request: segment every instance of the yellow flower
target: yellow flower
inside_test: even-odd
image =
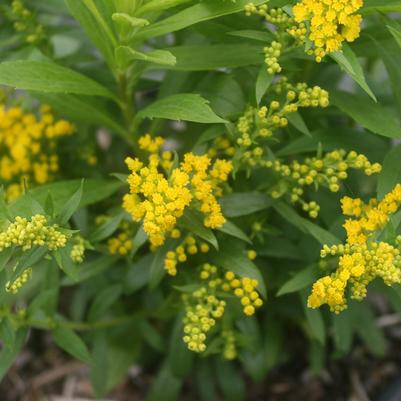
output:
[[[232,162],[216,159],[211,167],[211,160],[207,155],[199,156],[187,152],[181,165],[170,172],[168,178],[158,170],[163,163],[157,154],[152,154],[149,158],[149,163],[146,167],[137,159],[127,158],[126,163],[131,172],[128,179],[130,187],[130,193],[125,195],[123,201],[123,206],[132,216],[135,221],[143,220],[144,228],[152,245],[157,247],[163,244],[168,233],[172,233],[176,226],[178,220],[183,214],[185,209],[192,204],[206,216],[204,222],[205,226],[213,228],[221,227],[225,222],[221,209],[216,197],[221,195],[220,183],[226,181],[232,169]]]
[[[293,7],[293,14],[296,22],[301,23],[308,21],[310,22],[310,28],[309,39],[315,44],[314,53],[316,57],[316,61],[320,62],[325,55],[340,50],[344,41],[351,42],[359,37],[362,18],[357,12],[363,5],[363,0],[302,0]]]
[[[320,253],[322,258],[339,255],[338,264],[335,272],[318,280],[313,286],[311,295],[308,300],[308,307],[317,308],[327,303],[331,311],[338,313],[347,307],[345,292],[349,283],[351,298],[361,300],[366,297],[368,284],[378,277],[382,278],[386,285],[401,284],[401,260],[398,239],[395,240],[395,246],[386,242],[376,240],[378,235],[388,222],[392,214],[396,212],[401,204],[401,184],[398,185],[379,202],[373,198],[367,205],[359,199],[353,199],[346,197],[341,200],[343,213],[355,217],[355,219],[347,219],[344,225],[347,235],[346,244],[329,247],[325,245]]]

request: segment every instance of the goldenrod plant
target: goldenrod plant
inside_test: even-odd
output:
[[[300,356],[291,339],[295,332],[310,358],[310,369],[318,374],[333,353],[344,357],[358,341],[375,356],[385,353],[386,336],[374,323],[383,306],[377,309],[375,301],[380,296],[389,310],[401,311],[401,165],[400,86],[401,2],[368,0],[70,0],[4,0],[0,6],[0,257],[0,378],[4,377],[23,348],[30,346],[29,333],[34,330],[48,330],[56,346],[89,366],[94,394],[101,398],[125,378],[133,362],[157,375],[148,392],[148,401],[178,401],[185,380],[192,382],[193,399],[247,401],[247,385],[267,378],[271,369]]]

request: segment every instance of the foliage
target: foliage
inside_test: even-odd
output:
[[[159,368],[148,400],[176,400],[186,377],[193,377],[202,399],[216,400],[216,388],[229,401],[247,399],[242,372],[256,381],[264,378],[272,368],[293,357],[295,345],[289,340],[295,331],[310,350],[312,367],[334,349],[337,355],[345,355],[356,341],[362,341],[373,353],[381,354],[385,347],[381,331],[374,326],[375,312],[369,300],[360,302],[371,291],[389,293],[387,286],[401,285],[400,180],[400,69],[401,24],[393,13],[401,10],[400,1],[352,0],[253,1],[241,0],[7,0],[0,5],[0,103],[0,310],[0,377],[4,376],[27,341],[29,329],[49,330],[56,345],[90,366],[94,392],[100,397],[121,381],[132,362]],[[399,291],[393,291],[390,301],[399,306]],[[358,313],[358,326],[351,316]]]

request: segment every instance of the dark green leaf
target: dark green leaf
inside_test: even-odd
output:
[[[274,202],[272,198],[265,194],[257,192],[247,192],[239,193],[241,192],[227,195],[220,199],[220,204],[221,204],[224,216],[229,217],[237,217],[246,215],[254,213],[268,208],[272,206]]]

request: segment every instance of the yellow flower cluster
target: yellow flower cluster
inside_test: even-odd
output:
[[[150,155],[148,167],[137,159],[127,158],[126,163],[131,172],[128,179],[130,187],[130,193],[125,195],[123,202],[123,206],[132,216],[135,221],[144,221],[144,229],[147,234],[152,245],[156,247],[162,245],[166,239],[166,235],[174,229],[177,223],[177,219],[183,215],[185,209],[192,204],[206,216],[204,222],[205,226],[212,228],[221,227],[225,222],[220,206],[217,201],[216,197],[222,195],[221,183],[226,181],[232,169],[232,162],[216,159],[212,166],[210,158],[206,155],[198,156],[191,153],[184,154],[184,160],[179,167],[173,169],[167,178],[159,171],[160,157],[156,154]]]
[[[71,250],[70,255],[71,258],[73,262],[78,263],[83,263],[85,255],[85,240],[79,235],[74,238],[74,242],[75,242]]]
[[[295,46],[302,45],[305,41],[307,30],[306,26],[303,22],[299,23],[295,22],[294,18],[289,16],[282,8],[269,8],[267,4],[263,4],[257,7],[252,3],[250,3],[245,6],[245,12],[247,16],[256,14],[264,18],[265,21],[276,26],[275,37],[277,38],[269,46],[264,47],[265,59],[265,63],[267,67],[267,72],[271,75],[281,72],[282,68],[279,63],[279,59],[282,53],[283,46],[288,46],[288,36],[295,39]]]
[[[17,294],[18,292],[23,286],[31,278],[32,274],[32,268],[27,268],[12,282],[8,281],[6,284],[5,288],[7,292],[9,292],[13,294]]]
[[[374,232],[380,230],[388,223],[390,216],[396,212],[401,204],[401,185],[397,184],[394,189],[383,198],[380,202],[373,198],[367,205],[360,199],[354,199],[346,197],[341,200],[343,213],[346,215],[355,217],[358,219],[347,219],[344,225],[344,227],[347,233],[347,242],[350,244],[364,244]]]
[[[183,299],[186,313],[183,321],[184,325],[184,333],[183,340],[187,345],[189,350],[196,352],[203,352],[206,350],[206,346],[205,342],[207,337],[207,333],[215,326],[217,320],[223,316],[226,304],[226,302],[217,298],[214,294],[214,291],[208,287],[203,287],[195,291],[190,295],[184,294]]]
[[[236,345],[234,332],[231,330],[223,330],[221,335],[224,341],[223,356],[226,360],[234,360],[237,356],[237,354]]]
[[[175,248],[175,251],[171,251],[167,252],[166,257],[164,262],[164,266],[166,270],[169,275],[174,276],[177,274],[177,264],[186,262],[188,258],[187,254],[188,255],[195,255],[200,252],[203,253],[207,253],[209,250],[209,245],[204,242],[199,242],[194,236],[189,235],[185,239],[180,245]],[[174,236],[176,230],[173,230],[172,237]]]
[[[57,225],[49,225],[45,216],[41,215],[33,215],[30,220],[17,216],[14,222],[10,224],[4,231],[0,232],[0,252],[11,247],[22,247],[23,252],[29,250],[35,246],[47,247],[50,250],[56,250],[65,246],[67,241],[67,236],[60,231]]]
[[[301,163],[295,160],[289,165],[282,163],[278,160],[272,161],[262,161],[261,164],[266,167],[272,169],[282,177],[279,183],[273,188],[271,194],[276,199],[291,190],[291,201],[301,203],[304,210],[309,213],[310,217],[314,218],[318,217],[319,207],[315,202],[306,203],[302,198],[304,191],[304,187],[313,186],[317,189],[320,186],[327,186],[331,192],[338,192],[340,188],[339,183],[348,178],[348,169],[362,170],[367,176],[381,172],[381,165],[377,163],[371,163],[363,154],[357,154],[354,150],[347,153],[344,149],[339,149],[325,154],[323,158],[315,157],[311,158],[307,158]]]
[[[38,117],[31,113],[26,114],[20,107],[12,107],[8,108],[4,105],[0,105],[0,179],[7,187],[7,199],[15,198],[21,194],[23,181],[31,181],[36,184],[43,184],[50,181],[59,168],[59,163],[57,153],[57,138],[71,134],[75,131],[73,125],[64,120],[55,120],[54,116],[48,106],[41,106]]]
[[[256,290],[258,285],[258,281],[247,277],[239,279],[232,271],[226,272],[226,273],[223,279],[218,276],[217,267],[209,264],[204,264],[199,277],[203,280],[207,280],[209,288],[220,288],[225,292],[231,292],[240,299],[241,304],[243,307],[243,311],[245,315],[250,316],[254,314],[256,309],[264,304]]]
[[[245,113],[238,121],[237,125],[238,137],[236,142],[240,147],[241,156],[243,161],[251,167],[255,166],[262,160],[263,150],[257,143],[262,140],[271,138],[276,130],[286,127],[288,124],[287,116],[292,113],[297,112],[299,108],[310,108],[321,107],[326,108],[329,104],[329,97],[328,92],[317,86],[310,88],[304,83],[300,83],[293,85],[287,82],[287,79],[283,78],[274,85],[273,89],[282,99],[270,101],[269,106],[264,106],[260,108],[249,108]]]
[[[132,240],[128,237],[127,233],[123,232],[114,237],[109,239],[107,245],[108,245],[108,249],[111,255],[114,255],[118,254],[122,255],[126,255],[132,250],[133,244]]]
[[[220,155],[224,156],[233,157],[235,153],[235,148],[231,140],[225,136],[221,135],[214,139],[212,144],[211,145],[208,150],[208,155],[210,158],[214,158]]]
[[[320,62],[326,54],[340,50],[344,41],[351,42],[359,37],[362,18],[357,12],[363,6],[363,0],[302,0],[293,7],[294,18],[296,22],[300,23],[308,21],[310,25],[309,39],[314,43],[314,52],[317,62]]]
[[[348,219],[344,224],[347,234],[347,240],[346,245],[324,246],[321,252],[322,259],[328,256],[339,256],[338,268],[335,272],[318,280],[313,286],[311,295],[308,300],[308,306],[316,309],[327,302],[332,312],[339,313],[347,307],[346,296],[345,292],[348,284],[350,284],[351,299],[361,300],[366,297],[368,284],[378,277],[382,278],[386,285],[401,284],[401,259],[398,238],[395,242],[395,246],[386,242],[377,242],[376,239],[378,235],[388,222],[391,215],[396,212],[401,204],[401,185],[399,184],[379,202],[374,199],[368,204],[363,203],[360,199],[352,199],[347,197],[342,200],[342,208],[344,214],[356,217],[356,219]]]
[[[242,306],[244,314],[248,316],[252,316],[255,312],[257,308],[262,306],[263,302],[259,295],[260,294],[256,291],[258,284],[257,280],[251,279],[246,277],[241,279],[237,278],[233,272],[230,271],[225,274],[225,279],[222,285],[222,289],[225,291],[232,291],[235,296],[239,298]]]
[[[26,8],[22,0],[13,0],[11,6],[11,11],[8,15],[13,22],[14,29],[18,32],[24,34],[24,39],[27,43],[32,44],[37,44],[41,42],[46,38],[43,25],[39,24],[34,15],[30,10]]]

